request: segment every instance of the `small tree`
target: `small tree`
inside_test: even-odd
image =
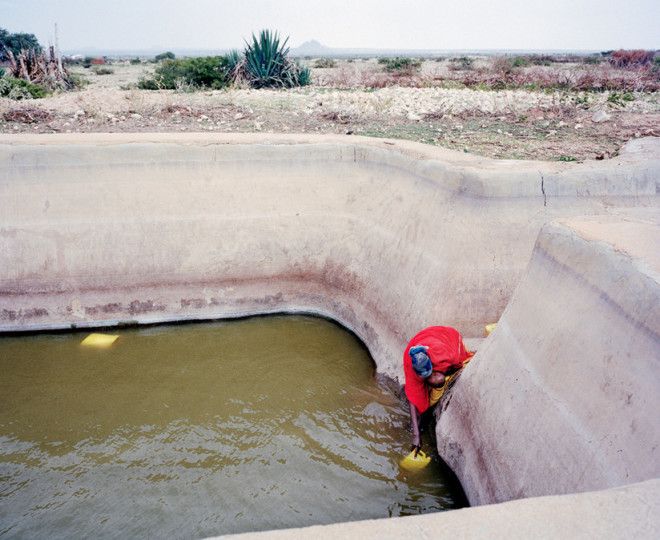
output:
[[[173,60],[175,59],[175,54],[169,51],[163,53],[161,53],[155,56],[155,61],[157,62],[168,59]]]
[[[38,53],[43,50],[34,34],[22,33],[15,33],[13,34],[4,29],[0,28],[0,61],[4,61],[8,60],[8,52],[11,52],[16,58],[22,50],[33,50]]]

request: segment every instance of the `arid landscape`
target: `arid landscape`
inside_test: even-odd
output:
[[[515,61],[492,57],[420,59],[411,67],[389,70],[386,63],[377,59],[306,59],[301,62],[311,70],[311,84],[301,87],[284,89],[254,88],[241,84],[217,90],[204,89],[144,90],[137,87],[140,80],[151,77],[158,64],[144,61],[138,64],[126,60],[89,68],[76,65],[68,67],[82,84],[77,90],[56,92],[44,98],[18,101],[0,97],[0,131],[7,133],[138,132],[200,132],[326,133],[407,139],[478,155],[498,158],[573,161],[611,158],[629,139],[660,134],[660,107],[657,91],[659,77],[657,69],[637,70],[614,69],[608,62],[591,65],[580,61],[517,66]]]

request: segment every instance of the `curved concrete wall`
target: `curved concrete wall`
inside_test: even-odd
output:
[[[332,317],[357,333],[369,348],[380,372],[401,378],[400,356],[407,339],[424,325],[443,323],[455,326],[468,336],[480,336],[484,324],[498,319],[519,282],[537,242],[531,264],[497,328],[445,398],[437,427],[439,450],[458,475],[472,504],[608,487],[658,476],[659,411],[658,346],[660,331],[657,248],[660,147],[657,140],[635,141],[611,162],[575,164],[490,161],[408,143],[354,138],[192,135],[0,136],[0,332],[237,316],[282,311],[304,311]],[[657,483],[648,488],[657,502]],[[592,218],[565,221],[581,214]]]
[[[439,451],[457,474],[472,504],[504,501],[517,498],[591,490],[660,477],[660,267],[660,215],[652,221],[626,220],[598,217],[567,220],[545,226],[538,239],[530,264],[493,334],[483,344],[441,406],[436,430]]]
[[[345,137],[225,136],[215,135],[85,135],[0,136],[0,331],[14,331],[233,316],[282,311],[305,311],[330,316],[354,331],[367,344],[380,372],[401,377],[400,354],[407,339],[426,324],[453,324],[467,336],[479,336],[485,323],[498,319],[522,274],[541,226],[548,220],[582,214],[612,214],[624,208],[656,212],[658,201],[656,190],[660,161],[657,140],[637,141],[613,161],[578,164],[492,161],[410,143]]]

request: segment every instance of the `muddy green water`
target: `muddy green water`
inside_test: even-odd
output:
[[[79,346],[83,333],[0,338],[0,536],[63,538],[98,537],[160,537],[195,538],[220,534],[422,513],[454,508],[465,504],[461,493],[436,457],[428,468],[417,474],[402,473],[397,464],[409,445],[408,419],[404,403],[376,380],[370,355],[354,336],[324,319],[278,316],[219,323],[155,327],[121,331],[119,340],[107,351]]]

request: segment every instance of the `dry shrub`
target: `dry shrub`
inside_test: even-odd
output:
[[[163,113],[168,113],[172,114],[177,113],[182,116],[193,116],[194,114],[192,107],[175,104],[171,104],[162,108],[161,111]]]
[[[453,72],[448,78],[469,87],[480,87],[486,89],[520,88],[533,89],[556,89],[582,91],[595,91],[614,90],[630,92],[637,91],[643,91],[652,92],[660,89],[660,76],[651,70],[629,70],[615,69],[610,66],[587,67],[582,69],[554,69],[542,68],[508,69],[502,64],[498,64],[498,70],[494,65],[489,69],[477,69],[467,72]]]
[[[508,75],[512,73],[514,69],[513,61],[509,58],[500,56],[495,58],[491,61],[491,69],[494,73],[504,75]]]
[[[636,67],[640,67],[649,65],[654,61],[655,53],[654,51],[640,50],[625,50],[621,49],[611,53],[609,59],[611,65],[621,68]]]
[[[341,124],[349,124],[351,121],[351,116],[348,114],[335,111],[329,111],[319,114],[320,118],[333,122]]]
[[[47,121],[51,120],[53,117],[49,111],[39,108],[33,107],[21,107],[23,108],[12,109],[4,113],[3,116],[4,120],[8,122],[14,122],[28,124]]]

